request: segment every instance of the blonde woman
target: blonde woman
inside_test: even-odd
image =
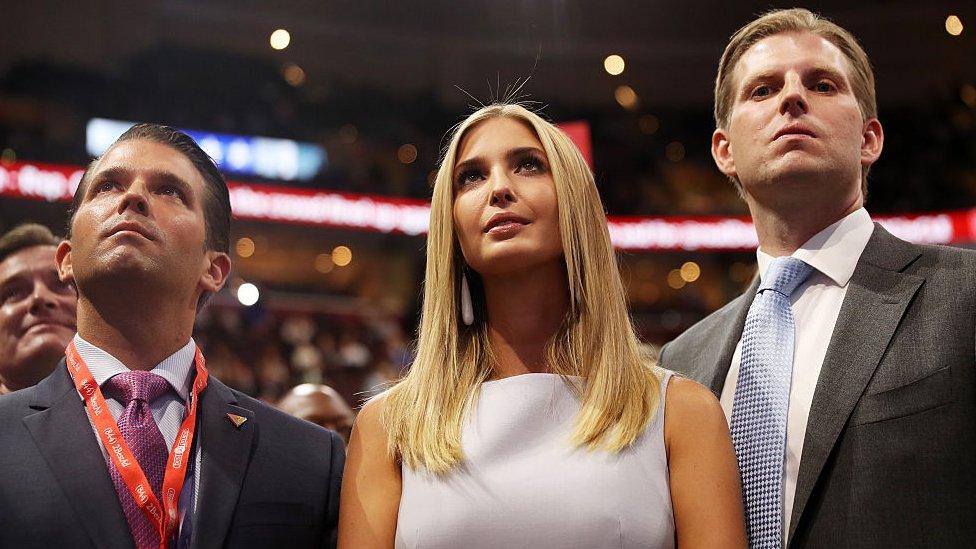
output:
[[[519,105],[492,105],[475,112],[457,127],[439,170],[433,192],[424,295],[417,358],[404,380],[366,404],[353,429],[341,498],[339,546],[347,549],[405,547],[445,548],[516,547],[745,547],[745,535],[737,467],[725,419],[716,399],[706,388],[649,364],[631,327],[602,206],[593,178],[576,148],[561,131]]]

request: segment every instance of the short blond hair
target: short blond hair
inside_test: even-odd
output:
[[[834,23],[806,9],[794,8],[769,11],[742,27],[733,34],[720,59],[715,85],[714,100],[714,116],[717,128],[727,130],[735,95],[734,71],[739,60],[753,45],[766,38],[787,32],[809,32],[829,41],[842,52],[850,64],[848,77],[864,121],[877,117],[877,109],[874,74],[867,55],[854,36],[848,31]],[[867,195],[867,166],[862,171],[862,192]]]

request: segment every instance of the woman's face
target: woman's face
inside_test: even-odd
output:
[[[556,191],[547,157],[539,140],[531,128],[519,121],[505,117],[495,117],[482,122],[467,131],[459,146],[453,173],[454,198],[453,213],[455,228],[465,260],[469,266],[482,275],[502,274],[559,259],[562,255]]]

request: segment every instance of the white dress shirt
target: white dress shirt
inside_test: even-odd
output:
[[[162,434],[168,448],[172,448],[185,414],[185,404],[189,397],[194,369],[194,359],[196,344],[191,338],[186,345],[159,363],[151,372],[165,379],[172,390],[166,392],[150,404],[154,418]],[[115,375],[130,371],[123,363],[110,354],[83,339],[80,335],[76,334],[74,340],[77,351],[88,367],[97,384],[104,390],[104,384]],[[125,409],[125,405],[107,394],[103,393],[111,414],[116,421]]]
[[[806,281],[795,290],[791,297],[791,308],[795,323],[795,339],[793,367],[788,410],[786,450],[784,469],[783,519],[784,541],[788,534],[806,428],[814,393],[829,343],[855,267],[874,229],[870,216],[864,208],[860,208],[816,234],[791,255],[815,268]],[[720,402],[727,418],[731,418],[733,401],[740,364],[742,343],[741,338],[735,349],[721,395]],[[757,254],[760,275],[762,279],[774,258],[758,248]]]

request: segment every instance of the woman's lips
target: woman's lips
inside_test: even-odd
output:
[[[515,235],[527,225],[518,221],[508,220],[495,225],[488,230],[487,234],[500,237],[507,237]]]

